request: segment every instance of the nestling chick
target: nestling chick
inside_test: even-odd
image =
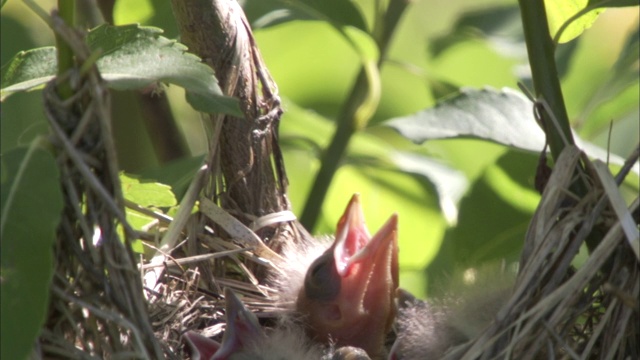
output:
[[[242,359],[246,358],[265,359],[365,359],[369,357],[379,359],[386,357],[384,341],[394,321],[396,312],[395,299],[398,283],[397,215],[393,215],[372,238],[366,226],[357,193],[351,199],[344,214],[339,221],[333,243],[317,241],[313,239],[284,247],[282,256],[287,260],[287,268],[271,275],[270,281],[279,291],[279,302],[286,310],[275,329],[265,335],[254,317],[231,292],[226,293],[228,326],[221,345],[214,349],[215,342],[193,333],[184,334],[188,343],[196,348],[195,355],[213,359]]]
[[[227,325],[221,344],[213,340],[191,331],[184,334],[185,340],[190,350],[192,360],[273,360],[320,359],[324,356],[326,351],[319,345],[310,341],[301,328],[281,328],[273,329],[267,333],[260,325],[256,316],[246,308],[234,293],[226,287],[225,292]]]
[[[306,335],[303,329],[292,324],[288,327],[280,327],[264,330],[260,325],[256,316],[246,308],[234,293],[227,288],[225,294],[227,325],[221,344],[213,340],[191,331],[184,334],[185,341],[189,348],[192,360],[371,360],[362,349],[350,347],[344,347],[336,349],[332,346],[323,346],[310,340]]]
[[[450,348],[464,343],[478,336],[493,320],[510,295],[513,282],[512,274],[501,272],[489,268],[482,270],[481,279],[465,285],[451,285],[452,292],[445,298],[430,302],[416,299],[406,292],[402,292],[399,302],[400,306],[397,322],[397,338],[391,350],[389,360],[407,360],[440,359]]]
[[[396,314],[395,301],[398,277],[397,215],[393,215],[372,238],[366,226],[357,193],[352,198],[338,224],[334,242],[329,247],[311,243],[306,245],[285,248],[283,254],[290,266],[285,276],[276,276],[272,279],[282,294],[281,302],[294,304],[292,318],[303,326],[310,337],[321,343],[362,348],[372,358],[385,358],[384,340],[392,325]]]

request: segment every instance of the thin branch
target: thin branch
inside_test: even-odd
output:
[[[351,138],[355,133],[365,127],[371,116],[375,113],[379,97],[379,79],[372,79],[371,73],[379,71],[385,59],[388,48],[396,28],[408,4],[407,0],[391,0],[383,18],[374,24],[374,31],[380,54],[376,70],[370,69],[368,64],[363,64],[348,98],[345,103],[341,112],[336,121],[338,125],[331,142],[321,158],[321,165],[308,196],[300,220],[305,227],[312,231],[316,224],[328,190],[344,156]],[[375,102],[371,101],[372,96],[378,96]],[[364,106],[369,107],[363,112]]]

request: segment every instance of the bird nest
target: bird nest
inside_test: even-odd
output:
[[[57,150],[66,203],[55,249],[56,267],[52,284],[50,311],[39,342],[40,350],[46,358],[185,358],[180,337],[186,329],[198,329],[206,336],[219,336],[223,329],[223,309],[222,288],[229,287],[243,296],[244,304],[267,323],[279,315],[280,305],[275,300],[275,290],[265,284],[265,273],[279,269],[277,258],[263,245],[240,240],[232,227],[219,226],[215,216],[203,216],[207,199],[200,198],[201,213],[191,214],[191,206],[186,206],[182,220],[174,219],[177,245],[158,249],[164,261],[137,266],[130,244],[134,231],[127,227],[123,209],[124,202],[118,184],[118,170],[111,138],[108,93],[95,67],[83,73],[57,79],[71,83],[76,95],[72,99],[60,100],[50,86],[45,93],[47,115],[53,130],[53,143]],[[638,198],[629,206],[623,201],[617,188],[624,173],[614,180],[604,163],[590,161],[576,147],[567,147],[557,161],[527,233],[518,276],[512,294],[491,325],[472,341],[452,349],[445,355],[445,359],[546,358],[640,359],[638,339],[638,295],[640,290],[638,240]],[[89,54],[80,35],[62,27],[55,30],[64,36],[80,60],[88,62]],[[153,271],[158,277],[154,285],[143,288],[141,277]],[[289,237],[295,240],[301,237],[294,226]],[[200,187],[189,195],[195,204]],[[266,238],[254,233],[247,238]],[[635,153],[629,164],[638,161]],[[124,242],[118,235],[124,229]]]
[[[82,358],[106,356],[113,358],[186,358],[180,336],[188,329],[197,329],[205,336],[218,337],[224,330],[222,288],[229,287],[242,296],[245,305],[267,324],[278,316],[282,305],[275,301],[275,289],[265,285],[264,274],[278,269],[278,262],[265,260],[266,249],[237,239],[244,237],[216,225],[215,217],[189,213],[176,246],[166,250],[163,262],[136,267],[128,242],[119,240],[116,224],[125,218],[108,194],[118,199],[116,163],[107,149],[109,129],[100,128],[108,125],[108,96],[98,76],[90,72],[73,103],[59,101],[49,88],[46,93],[48,111],[60,153],[60,165],[65,178],[67,206],[56,249],[57,268],[52,287],[51,311],[40,339],[41,350],[47,357]],[[623,201],[617,188],[623,174],[614,180],[604,163],[590,161],[576,147],[567,147],[556,163],[526,237],[517,280],[512,295],[490,326],[472,341],[452,349],[445,355],[445,359],[542,358],[571,358],[626,359],[640,357],[638,339],[638,296],[640,285],[638,270],[638,198],[628,207]],[[59,119],[96,124],[84,127],[86,135],[72,147],[69,132],[59,126]],[[154,268],[165,271],[160,282],[140,293],[142,274]],[[94,111],[93,115],[77,116],[78,103]],[[88,241],[97,227],[102,230],[102,242]],[[201,211],[206,211],[204,205],[216,206],[201,197]],[[85,199],[86,206],[78,208],[79,199]],[[77,156],[80,151],[92,156]],[[77,123],[66,129],[78,129]],[[100,145],[83,149],[88,144]],[[233,217],[225,212],[227,221]],[[586,248],[590,255],[583,257]]]
[[[628,208],[617,189],[617,183],[603,163],[590,161],[578,148],[568,147],[559,159],[547,184],[540,203],[528,230],[520,263],[520,269],[512,294],[489,327],[473,340],[450,350],[444,359],[488,359],[501,358],[524,359],[557,358],[586,359],[623,359],[636,358],[640,355],[638,340],[638,294],[640,290],[637,229],[638,199]],[[268,262],[261,262],[250,250],[219,237],[205,236],[195,255],[186,242],[176,251],[184,261],[198,262],[188,269],[175,267],[168,269],[166,282],[162,286],[162,295],[151,302],[151,317],[158,337],[171,344],[173,349],[180,349],[180,335],[186,329],[198,329],[206,336],[221,336],[223,329],[223,301],[220,296],[222,287],[230,287],[242,295],[246,305],[266,322],[277,317],[281,310],[274,300],[275,290],[264,284],[251,264],[266,268],[275,266]],[[202,258],[212,254],[221,254],[211,260]],[[585,195],[577,196],[575,191],[582,191]]]
[[[501,358],[524,359],[637,359],[640,355],[638,339],[638,296],[640,287],[638,241],[638,197],[628,210],[606,165],[598,161],[592,162],[577,148],[568,146],[559,157],[528,230],[520,263],[520,270],[511,296],[498,313],[493,323],[474,340],[452,350],[446,355],[445,359],[486,359]],[[620,182],[628,169],[637,159],[636,153],[618,178]],[[578,191],[586,195],[577,196]],[[589,256],[583,256],[588,249]]]
[[[147,289],[149,296],[149,312],[157,337],[170,346],[173,352],[170,357],[185,359],[190,357],[183,350],[182,334],[188,330],[196,330],[204,336],[214,338],[220,341],[225,327],[224,319],[225,299],[221,296],[225,287],[231,289],[237,294],[241,295],[245,306],[254,313],[265,323],[274,323],[283,310],[283,304],[277,302],[276,290],[265,283],[260,274],[275,270],[276,265],[256,255],[251,249],[214,235],[199,236],[197,244],[190,244],[189,239],[174,249],[172,257],[177,261],[167,261],[163,281],[159,283],[154,291]]]
[[[56,32],[70,47],[79,63],[86,64],[84,69],[73,69],[49,83],[44,91],[45,111],[51,130],[50,143],[56,155],[64,201],[64,205],[54,247],[54,272],[50,290],[49,309],[34,356],[41,358],[85,359],[98,358],[160,358],[169,351],[154,335],[147,311],[147,305],[141,291],[142,285],[131,243],[136,233],[127,223],[123,205],[124,201],[119,181],[119,169],[112,137],[109,92],[97,69],[84,40],[84,34],[68,27],[54,14],[52,24]],[[66,98],[59,96],[66,88],[71,95]]]

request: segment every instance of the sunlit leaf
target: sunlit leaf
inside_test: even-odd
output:
[[[550,32],[554,37],[554,41],[558,43],[565,43],[581,35],[583,31],[591,27],[599,14],[607,8],[614,7],[627,7],[640,5],[637,0],[545,0],[549,24]]]
[[[162,213],[162,211],[156,208],[162,207],[164,208],[176,206],[177,202],[176,198],[173,193],[170,186],[158,182],[141,180],[135,177],[121,173],[120,178],[123,194],[126,199],[144,208],[149,208],[149,210]],[[155,218],[135,210],[128,208],[126,210],[126,217],[129,225],[135,229],[141,229],[155,222]],[[141,240],[136,240],[132,242],[132,248],[136,253],[144,253],[144,247]]]
[[[0,251],[1,323],[0,354],[2,359],[25,359],[30,352],[36,338],[40,332],[48,309],[49,287],[53,272],[53,246],[55,238],[55,231],[59,223],[62,207],[62,196],[55,159],[51,154],[35,147],[28,148],[17,148],[2,155],[1,209],[0,225]]]
[[[183,87],[197,99],[192,105],[198,110],[208,112],[220,112],[241,115],[236,99],[224,96],[218,85],[212,69],[201,61],[198,57],[187,52],[186,46],[161,36],[162,30],[155,28],[130,25],[116,27],[107,25],[102,25],[92,30],[88,35],[87,41],[91,50],[102,52],[97,64],[102,76],[112,88],[122,90],[142,88],[157,82],[165,82]],[[24,91],[46,83],[56,74],[56,64],[55,48],[49,47],[20,53],[2,68],[2,99],[16,91]]]
[[[550,33],[558,43],[564,43],[572,40],[580,35],[587,29],[591,27],[603,9],[592,9],[588,11],[583,11],[588,5],[589,0],[545,0],[545,7],[548,19]]]
[[[127,208],[126,213],[126,219],[130,226],[134,229],[141,229],[146,226],[147,226],[155,221],[155,218]],[[141,248],[139,246],[137,249],[135,245],[140,244],[140,241],[136,239],[132,243],[134,251],[140,253]]]
[[[419,144],[429,140],[457,138],[473,138],[485,140],[505,145],[517,149],[535,152],[541,152],[545,143],[545,136],[533,117],[532,102],[516,91],[506,88],[500,91],[488,88],[483,90],[463,89],[458,95],[444,100],[435,106],[411,115],[387,120],[383,125],[393,128],[406,138]],[[607,154],[606,150],[581,139],[578,135],[574,133],[575,143],[591,157],[615,164],[623,164],[625,160],[614,154]]]
[[[122,185],[122,190],[125,198],[139,205],[147,207],[168,207],[177,205],[177,201],[172,191],[170,186],[155,182],[146,182],[122,173],[120,176],[120,180]]]
[[[151,0],[137,0],[135,1],[115,1],[113,13],[114,24],[122,24],[143,23],[154,15],[154,8]]]
[[[456,96],[443,100],[434,107],[423,110],[415,114],[389,120],[383,124],[395,129],[403,136],[416,143],[422,143],[427,140],[448,138],[467,137],[483,139],[521,149],[533,151],[541,151],[544,145],[545,139],[544,134],[533,118],[532,103],[525,97],[516,91],[506,88],[500,91],[493,89],[487,88],[482,90],[464,89]]]

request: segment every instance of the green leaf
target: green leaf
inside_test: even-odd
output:
[[[430,88],[432,92],[434,98],[438,100],[449,97],[454,95],[459,91],[459,87],[454,84],[447,81],[431,77],[427,79]]]
[[[209,113],[222,113],[232,115],[238,117],[244,117],[244,115],[239,108],[239,103],[236,98],[223,96],[221,97],[212,97],[208,94],[188,91],[186,94],[186,100],[193,108],[199,111]]]
[[[571,69],[572,62],[581,42],[579,37],[574,40],[570,42],[557,45],[556,50],[554,56],[556,61],[556,65],[559,77],[562,79],[564,79]],[[531,82],[526,86],[529,88],[533,88],[533,83]]]
[[[465,13],[458,19],[450,32],[434,39],[430,43],[430,52],[435,57],[439,56],[445,50],[461,42],[480,38],[486,40],[497,52],[506,56],[520,58],[526,58],[526,50],[520,17],[520,11],[517,5],[510,5],[506,6],[500,5],[485,8],[480,10],[476,10]]]
[[[120,173],[120,177],[124,198],[145,208],[152,208],[152,210],[162,213],[163,211],[156,208],[163,207],[172,207],[177,205],[177,200],[170,186],[160,183],[152,181],[142,180],[124,173]],[[135,229],[141,229],[146,226],[155,221],[155,218],[128,208],[126,210],[126,217],[129,224]],[[136,240],[132,242],[132,249],[137,253],[144,253],[144,247],[142,241]]]
[[[126,208],[126,217],[127,221],[132,228],[139,230],[146,226],[155,221],[155,218]],[[133,250],[138,253],[143,253],[144,251],[140,240],[136,239],[132,243]]]
[[[611,71],[607,71],[605,80],[602,84],[593,94],[584,107],[579,117],[584,122],[597,107],[608,101],[617,97],[624,91],[630,87],[638,84],[638,79],[640,75],[639,59],[640,55],[640,29],[637,28],[628,35],[625,43]],[[600,125],[587,122],[588,126],[592,127]],[[611,119],[606,119],[607,124]]]
[[[382,125],[395,129],[403,136],[415,143],[420,144],[428,140],[459,138],[475,138],[493,142],[517,149],[534,152],[541,152],[545,143],[545,135],[536,122],[533,116],[533,104],[525,97],[512,89],[506,88],[500,91],[488,87],[482,90],[464,89],[457,95],[438,103],[435,107],[426,109],[412,115],[387,120]],[[624,159],[614,154],[608,154],[604,149],[583,140],[574,132],[575,143],[591,157],[619,165],[624,163]]]
[[[2,336],[0,340],[0,357],[4,359],[25,359],[30,352],[43,323],[48,309],[49,287],[53,271],[53,256],[52,252],[56,229],[60,220],[62,205],[62,195],[59,183],[59,175],[55,160],[51,154],[33,146],[29,149],[17,148],[2,155],[1,207],[0,234],[1,308],[2,316],[0,320]]]
[[[32,90],[42,86],[47,82],[51,80],[56,72],[56,52],[55,47],[44,47],[25,51],[19,52],[5,65],[1,69],[0,100],[4,100],[6,97],[15,92]]]
[[[155,10],[151,0],[138,0],[136,1],[116,1],[113,8],[113,14],[114,24],[121,24],[144,23],[150,19],[154,14]]]
[[[139,205],[146,207],[169,207],[177,205],[177,201],[172,191],[170,186],[155,182],[143,182],[138,179],[122,173],[120,177],[123,193],[125,198]]]
[[[251,24],[254,29],[264,28],[295,20],[320,20],[329,22],[337,27],[346,26],[352,26],[366,32],[367,30],[366,23],[363,15],[357,6],[353,1],[343,0],[249,0],[244,3],[243,7]]]
[[[374,39],[367,33],[357,28],[349,26],[342,27],[340,32],[359,55],[363,63],[368,62],[377,62],[379,55],[379,49]]]
[[[549,27],[549,33],[553,36],[556,43],[565,43],[570,41],[582,34],[585,30],[591,27],[603,9],[587,7],[589,0],[545,0],[545,7],[548,19]]]
[[[482,264],[504,261],[511,263],[518,260],[522,247],[522,241],[540,196],[533,191],[534,174],[537,163],[537,156],[517,151],[507,151],[496,163],[487,167],[482,175],[472,185],[460,204],[460,213],[458,225],[447,230],[440,253],[429,267],[429,284],[446,281],[446,274],[452,274],[454,270],[480,266]]]
[[[294,20],[318,20],[331,24],[357,52],[364,66],[377,60],[379,51],[376,44],[368,30],[363,16],[360,10],[352,1],[340,0],[260,0],[257,4],[252,1],[246,1],[244,7],[254,29],[272,26]],[[378,75],[373,75],[373,80],[368,72],[369,81],[376,82]]]
[[[568,1],[562,0],[545,0],[547,10],[550,32],[554,37],[554,43],[565,43],[577,37],[594,23],[598,15],[607,8],[638,6],[639,4],[637,0],[575,0]]]
[[[196,110],[207,112],[222,112],[242,117],[237,99],[224,96],[218,85],[212,69],[201,61],[197,56],[186,52],[187,48],[181,44],[161,36],[162,30],[156,28],[133,25],[117,26],[102,25],[89,32],[87,40],[91,51],[101,51],[97,64],[103,78],[108,82],[110,87],[121,90],[142,88],[156,82],[165,82],[183,87],[195,97],[203,99],[192,104]],[[2,70],[2,90],[0,95],[2,99],[16,91],[24,91],[43,84],[51,79],[56,73],[56,63],[55,48],[49,47],[16,55]]]
[[[392,160],[398,168],[408,173],[411,173],[425,177],[434,185],[438,195],[440,207],[445,218],[450,225],[456,225],[458,216],[458,204],[468,188],[468,181],[465,175],[461,172],[433,159],[417,154],[405,152],[396,152],[391,155]]]
[[[457,95],[438,103],[435,107],[423,110],[415,114],[386,121],[384,125],[393,128],[406,138],[416,143],[422,143],[428,140],[450,138],[477,138],[491,141],[512,147],[532,151],[541,151],[545,142],[545,136],[533,117],[532,103],[520,93],[508,88],[499,91],[489,88],[481,90],[464,89]]]
[[[527,53],[519,6],[515,5],[502,5],[490,6],[483,9],[470,11],[462,14],[458,19],[450,32],[435,38],[430,43],[429,49],[433,57],[439,57],[447,50],[463,42],[468,42],[476,40],[481,40],[485,42],[499,54],[505,57],[517,59],[523,61],[527,61]],[[556,61],[558,65],[558,71],[561,77],[567,73],[570,61],[577,47],[576,41],[558,48],[556,54]],[[521,74],[521,81],[528,81],[524,77],[530,74]]]
[[[606,8],[625,7],[638,6],[640,3],[636,0],[589,0],[588,8],[597,8],[602,7]]]
[[[186,191],[198,169],[202,166],[203,156],[198,156],[179,159],[156,167],[147,169],[138,174],[142,179],[152,179],[160,183],[169,185],[177,198],[181,198]]]

